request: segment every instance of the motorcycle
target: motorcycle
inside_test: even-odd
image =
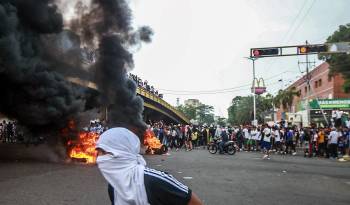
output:
[[[236,152],[237,146],[234,141],[229,141],[225,143],[224,142],[223,149],[224,153],[228,153],[230,155],[234,155]],[[220,139],[214,138],[208,145],[208,149],[209,153],[214,154],[216,154],[219,149],[219,145],[221,141]]]

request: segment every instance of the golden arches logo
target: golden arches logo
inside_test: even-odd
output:
[[[265,83],[263,79],[264,78],[254,78],[251,90],[253,91],[251,92],[258,95],[262,94],[266,92],[266,88]]]
[[[263,78],[259,78],[258,80],[258,78],[254,78],[253,82],[252,87],[266,87],[265,84],[264,79]]]

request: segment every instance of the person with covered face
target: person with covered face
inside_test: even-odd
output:
[[[98,167],[103,176],[109,184],[109,193],[112,205],[203,205],[200,200],[189,188],[167,173],[146,167],[146,163],[144,159],[140,154],[140,139],[132,132],[126,128],[119,127],[108,130],[101,135],[96,144],[96,150],[98,151],[97,162]]]

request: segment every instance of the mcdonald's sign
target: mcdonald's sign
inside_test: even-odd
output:
[[[265,83],[263,79],[264,78],[254,78],[251,90],[252,90],[252,93],[259,95],[260,95],[266,92],[266,88]]]

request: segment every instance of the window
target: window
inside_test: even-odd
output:
[[[307,87],[305,85],[304,91],[305,89],[305,93],[307,93]]]
[[[322,79],[319,79],[318,82],[318,86],[321,87],[322,85]]]
[[[318,81],[315,81],[315,88],[319,87],[318,86]]]
[[[328,75],[328,82],[331,82],[332,80],[332,76],[330,75]]]

